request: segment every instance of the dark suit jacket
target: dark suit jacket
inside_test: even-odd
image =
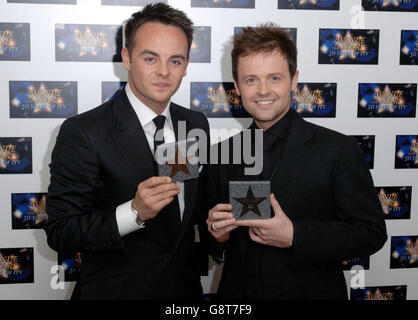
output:
[[[364,160],[364,156],[354,139],[341,134],[305,121],[291,109],[294,115],[290,131],[271,182],[271,189],[286,215],[291,219],[294,225],[294,235],[293,248],[287,249],[259,245],[261,262],[257,264],[261,274],[258,280],[257,298],[264,299],[347,299],[347,291],[342,269],[342,261],[352,258],[368,256],[381,248],[387,239],[386,229],[381,206],[375,191],[369,169]],[[225,254],[225,263],[219,289],[219,297],[225,299],[237,299],[245,297],[244,280],[249,242],[248,228],[241,227],[232,231]],[[257,180],[257,177],[244,175],[244,165],[216,165],[209,168],[209,186],[210,208],[219,203],[229,203],[228,181]],[[226,142],[232,147],[232,138]]]
[[[185,181],[185,208],[180,231],[174,239],[171,235],[173,230],[164,229],[159,222],[160,213],[157,217],[146,222],[146,227],[121,238],[118,231],[115,213],[117,206],[134,198],[138,184],[154,175],[153,157],[140,122],[123,89],[115,98],[92,110],[69,119],[62,124],[52,155],[52,160],[50,165],[51,181],[48,191],[47,203],[48,221],[45,227],[49,246],[60,253],[82,252],[81,275],[73,295],[77,295],[82,299],[179,299],[186,298],[199,299],[202,292],[200,281],[197,246],[195,242],[194,225],[202,221],[200,207],[200,196],[206,186],[207,166],[203,170],[199,179]],[[186,121],[187,131],[198,127],[209,133],[208,120],[200,113],[192,111],[172,103],[170,109],[173,125],[177,129],[177,121]],[[204,223],[201,232],[207,231]]]

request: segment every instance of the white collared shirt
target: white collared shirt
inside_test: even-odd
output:
[[[153,154],[154,146],[154,134],[156,130],[156,127],[152,119],[159,115],[142,103],[133,93],[128,83],[127,82],[125,89],[128,99],[136,113],[143,129],[149,146]],[[120,236],[122,237],[141,228],[136,222],[132,213],[131,205],[132,205],[132,200],[118,206],[116,210],[116,219]],[[170,102],[167,106],[161,114],[165,116],[166,120],[164,126],[164,142],[169,143],[176,142],[169,108]],[[179,183],[180,187],[180,192],[178,196],[181,220],[184,212],[184,183]]]

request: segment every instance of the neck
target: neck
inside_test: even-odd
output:
[[[286,111],[280,114],[280,115],[273,119],[268,121],[265,121],[253,118],[254,121],[258,127],[264,131],[266,131],[269,129],[282,119],[289,111],[290,107]]]
[[[257,126],[264,131],[267,131],[273,124],[274,126],[274,123],[270,124],[271,123],[267,124],[267,122],[261,121],[254,119],[253,119]]]
[[[151,101],[137,91],[133,85],[131,81],[129,81],[129,86],[133,95],[147,107],[157,114],[159,115],[163,113],[163,112],[167,106],[169,101],[161,102],[159,102]]]

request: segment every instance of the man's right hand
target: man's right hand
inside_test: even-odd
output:
[[[164,177],[154,176],[144,181],[139,184],[132,205],[138,212],[141,221],[145,221],[153,218],[166,206],[174,200],[174,197],[180,193],[180,186],[176,183],[172,183],[170,177]]]
[[[231,212],[232,208],[232,204],[218,204],[209,211],[207,220],[206,220],[209,231],[218,243],[223,243],[229,240],[229,236],[231,231],[237,228],[234,224],[236,220]]]

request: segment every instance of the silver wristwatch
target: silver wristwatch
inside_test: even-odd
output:
[[[133,206],[132,204],[131,207],[132,214],[134,217],[135,221],[139,227],[139,229],[141,229],[145,227],[145,221],[142,221],[140,218],[140,216],[138,212]]]

